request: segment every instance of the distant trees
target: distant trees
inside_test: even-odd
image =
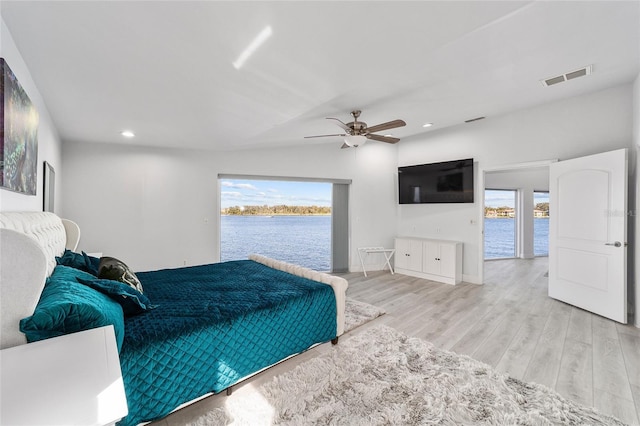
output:
[[[331,215],[331,207],[321,206],[297,206],[281,205],[273,206],[263,205],[261,206],[234,206],[221,209],[221,215],[260,215],[264,216],[277,215]]]
[[[486,217],[494,218],[497,217],[514,217],[515,211],[513,207],[504,206],[498,207],[491,207],[485,206],[484,212]]]
[[[484,211],[484,216],[488,218],[511,218],[515,217],[515,208],[506,206],[497,207],[493,207],[485,206]],[[549,202],[543,202],[541,203],[537,203],[534,208],[534,217],[543,218],[548,218],[549,214]]]
[[[541,203],[537,203],[534,208],[536,210],[540,210],[546,212],[548,216],[549,208],[549,202],[543,202]]]

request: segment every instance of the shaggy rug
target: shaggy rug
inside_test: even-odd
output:
[[[213,410],[196,421],[195,425],[231,424],[238,425],[468,425],[623,425],[618,420],[601,414],[592,409],[567,400],[544,386],[524,382],[494,371],[489,366],[468,357],[441,350],[420,339],[408,337],[389,327],[377,326],[347,339],[320,356],[305,362],[289,372],[277,376],[262,386],[228,398],[223,407]]]
[[[362,302],[353,299],[347,298],[345,308],[345,332],[350,331],[386,313],[384,309]]]

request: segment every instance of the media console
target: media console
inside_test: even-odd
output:
[[[462,257],[463,243],[454,241],[407,237],[396,237],[395,242],[395,273],[413,276],[454,285],[462,282]]]

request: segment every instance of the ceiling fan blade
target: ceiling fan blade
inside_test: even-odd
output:
[[[371,134],[367,134],[366,137],[368,139],[394,144],[400,141],[400,139],[399,138],[384,136]]]
[[[347,124],[336,118],[328,117],[326,119],[334,120],[338,122],[338,126],[349,132],[352,130]]]
[[[330,134],[326,135],[322,135],[308,136],[303,137],[305,138],[311,138],[330,137],[342,137],[349,136],[346,134]]]
[[[350,146],[348,144],[344,143],[343,144],[341,147],[341,149],[350,148]]]
[[[402,120],[397,119],[399,120],[395,120],[380,124],[369,127],[365,130],[370,133],[371,133],[395,128],[404,126],[407,124]]]

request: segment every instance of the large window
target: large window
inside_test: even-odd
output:
[[[516,256],[516,196],[517,192],[513,190],[504,190],[486,189],[485,194],[484,237],[484,259],[512,258]]]
[[[342,233],[345,237],[349,234],[347,226],[348,186],[330,182],[278,180],[270,179],[245,179],[233,177],[220,177],[220,261],[247,259],[249,254],[254,253],[321,271],[326,271],[346,269],[348,265],[342,258],[348,259],[348,252],[342,249]],[[336,233],[336,227],[341,228],[340,235],[333,237]],[[346,187],[347,191],[341,191],[341,187]]]
[[[549,244],[549,192],[535,191],[534,196],[534,256],[548,256]]]

